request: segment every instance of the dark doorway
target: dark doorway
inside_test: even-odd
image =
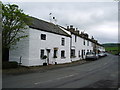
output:
[[[50,49],[46,49],[47,51],[47,63],[49,66],[49,59]]]
[[[82,50],[81,57],[82,55],[82,60],[84,55],[84,50]]]

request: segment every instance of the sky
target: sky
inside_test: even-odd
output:
[[[51,16],[52,17],[54,17],[58,20],[54,23],[65,27],[67,27],[67,25],[73,25],[75,29],[76,28],[77,28],[81,31],[79,32],[84,31],[84,32],[89,34],[89,37],[93,37],[92,36],[100,43],[114,43],[118,42],[118,2],[8,2],[11,4],[17,4],[22,10],[23,8],[24,13],[28,14],[29,15],[46,21],[50,22],[50,15],[48,14],[52,13]],[[3,2],[4,4],[9,3],[7,2]]]

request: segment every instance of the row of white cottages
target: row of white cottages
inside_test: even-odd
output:
[[[56,25],[52,23],[48,22],[32,17],[30,17],[32,20],[32,24],[28,25],[28,30],[26,30],[26,34],[30,35],[26,38],[17,43],[17,45],[13,47],[18,47],[10,50],[9,59],[11,61],[17,61],[18,63],[22,63],[23,66],[32,66],[43,65],[44,62],[47,62],[47,64],[53,64],[57,63],[58,64],[62,63],[66,63],[83,59],[85,59],[86,52],[90,52],[95,51],[97,54],[99,50],[100,51],[105,51],[104,47],[97,42],[94,38],[89,38],[88,34],[78,32],[80,31],[78,30],[76,30],[71,24],[70,28],[69,25],[67,28]],[[47,58],[48,59],[43,59],[43,58],[46,54]]]

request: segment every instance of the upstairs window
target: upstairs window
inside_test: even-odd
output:
[[[87,46],[89,46],[89,41],[87,41]]]
[[[41,34],[41,40],[46,40],[46,34]]]
[[[63,49],[61,52],[61,58],[65,58],[65,51]]]
[[[75,42],[77,42],[77,36],[75,34]]]
[[[64,46],[65,44],[65,38],[62,38],[61,41],[61,45]]]
[[[85,40],[84,38],[83,43],[85,46]]]

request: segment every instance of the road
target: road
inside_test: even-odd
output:
[[[93,61],[89,63],[84,64],[75,66],[67,67],[51,70],[49,70],[45,72],[39,72],[26,74],[20,75],[3,75],[3,88],[117,88],[118,86],[118,56],[110,55],[106,56],[108,57],[100,58],[99,60]]]

